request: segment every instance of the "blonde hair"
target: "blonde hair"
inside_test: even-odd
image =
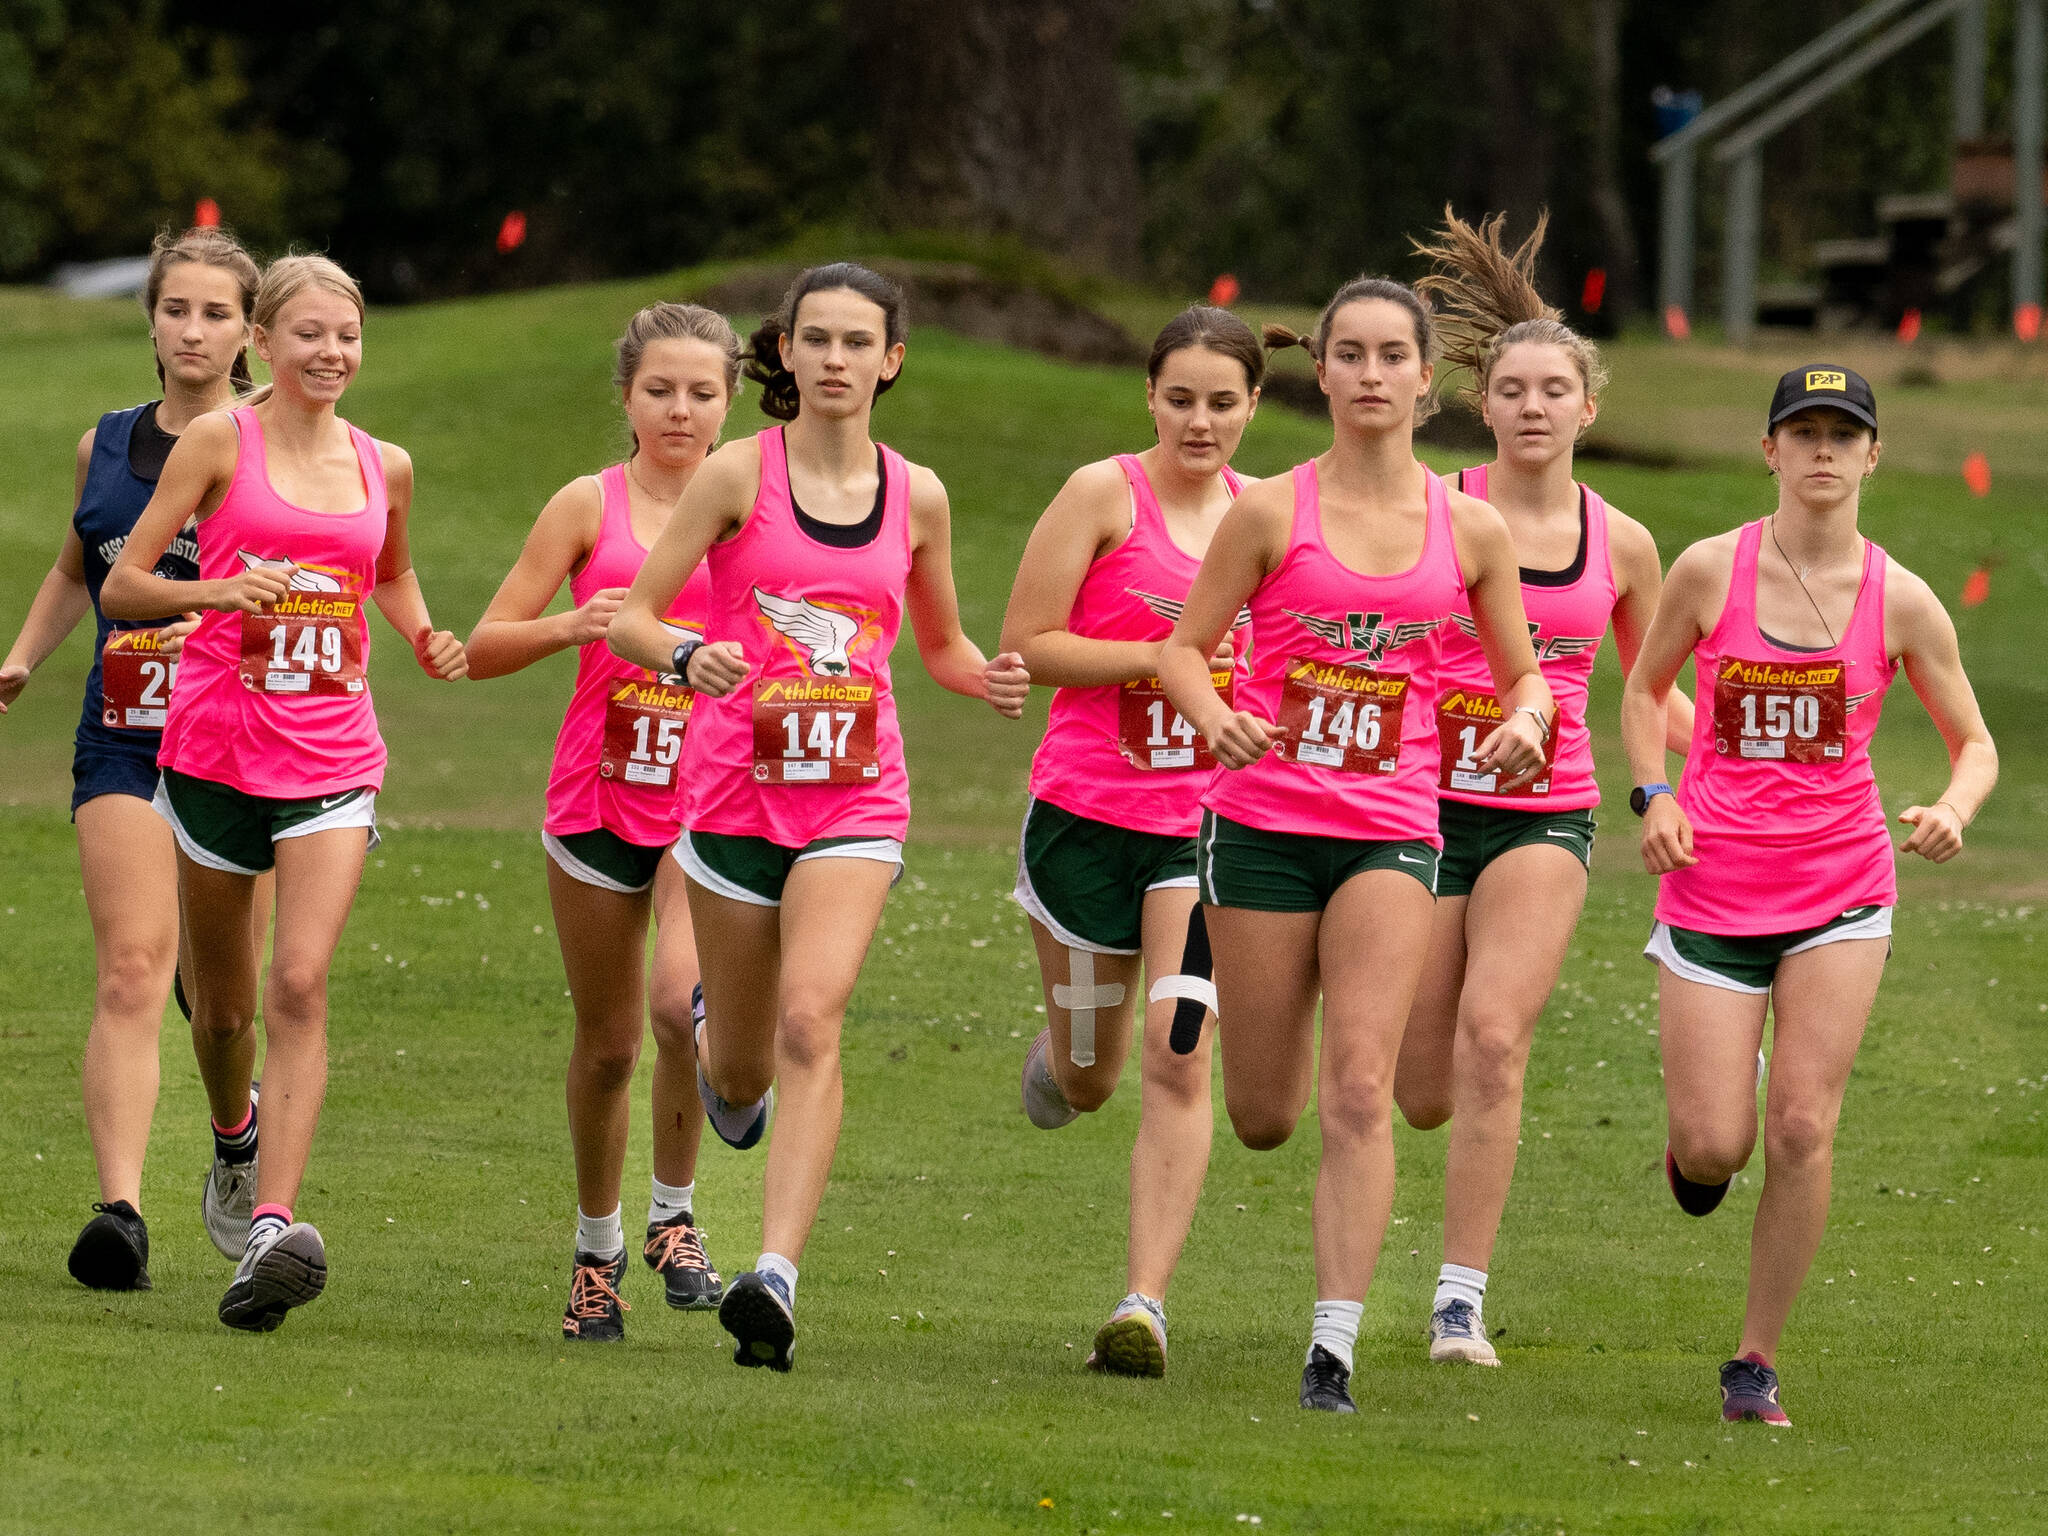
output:
[[[1503,242],[1504,212],[1472,224],[1463,221],[1446,205],[1444,226],[1432,242],[1410,241],[1417,253],[1432,263],[1433,271],[1416,285],[1440,304],[1446,336],[1445,360],[1467,372],[1469,381],[1459,389],[1460,398],[1476,411],[1481,407],[1493,372],[1508,347],[1525,342],[1559,346],[1572,357],[1588,399],[1599,396],[1610,377],[1596,345],[1563,322],[1561,312],[1544,301],[1534,282],[1534,266],[1547,230],[1548,212],[1540,213],[1532,233],[1511,253]]]
[[[359,287],[345,270],[326,256],[293,254],[275,259],[264,272],[254,300],[252,323],[267,329],[273,325],[284,306],[292,299],[310,288],[324,289],[348,300],[356,309],[359,321],[366,317],[365,304]]]
[[[739,391],[741,352],[739,336],[725,318],[711,309],[695,304],[665,301],[644,307],[633,316],[616,343],[616,365],[612,382],[616,388],[629,389],[639,370],[648,344],[665,339],[704,341],[719,349],[724,357],[725,382],[729,399]]]
[[[245,324],[250,323],[261,278],[256,263],[230,232],[220,227],[192,228],[177,236],[166,227],[153,239],[142,305],[152,321],[166,280],[173,267],[190,263],[214,267],[228,272],[237,281]],[[253,383],[244,346],[230,367],[229,381],[238,392],[248,389]],[[160,355],[155,362],[160,385],[164,380],[164,369]]]
[[[1268,351],[1299,345],[1319,362],[1323,360],[1334,315],[1350,303],[1375,300],[1393,303],[1407,312],[1412,323],[1417,347],[1425,362],[1434,364],[1438,357],[1438,337],[1434,318],[1427,302],[1415,290],[1390,278],[1361,275],[1341,286],[1325,306],[1312,335],[1303,335],[1280,323],[1266,323],[1260,333]],[[1433,416],[1440,405],[1432,383],[1432,389],[1417,402],[1413,420],[1418,427]]]

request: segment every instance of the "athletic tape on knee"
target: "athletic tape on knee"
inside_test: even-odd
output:
[[[1213,965],[1203,908],[1199,903],[1191,909],[1180,975],[1164,978],[1153,990],[1153,998],[1170,995],[1179,999],[1168,1040],[1175,1054],[1191,1054],[1198,1044],[1205,1011],[1219,1011],[1214,987],[1210,981]],[[1161,987],[1174,982],[1199,982],[1204,991],[1178,990],[1162,994]]]
[[[1070,976],[1068,985],[1055,985],[1052,990],[1053,1002],[1070,1014],[1070,1056],[1074,1066],[1086,1068],[1095,1064],[1095,1013],[1098,1008],[1115,1007],[1123,1001],[1126,989],[1120,982],[1096,986],[1093,953],[1082,949],[1069,947]]]

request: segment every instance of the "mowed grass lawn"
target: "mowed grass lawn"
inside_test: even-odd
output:
[[[1360,1345],[1357,1418],[1307,1417],[1293,1405],[1309,1304],[1314,1115],[1280,1152],[1249,1154],[1220,1125],[1209,1183],[1172,1300],[1173,1370],[1162,1384],[1093,1379],[1079,1363],[1120,1282],[1136,1071],[1107,1110],[1048,1136],[1017,1112],[1016,1071],[1039,1001],[1020,916],[1006,898],[1033,726],[1011,727],[930,687],[905,644],[900,668],[917,806],[911,858],[847,1021],[847,1129],[802,1279],[799,1365],[788,1378],[735,1370],[712,1318],[670,1313],[637,1265],[624,1346],[569,1350],[558,1337],[574,1200],[559,1086],[570,1026],[534,827],[569,658],[490,685],[434,688],[380,631],[374,675],[392,755],[386,830],[334,968],[331,1096],[302,1207],[330,1243],[330,1291],[273,1336],[230,1335],[213,1317],[227,1275],[193,1208],[207,1153],[203,1098],[174,1012],[145,1196],[156,1290],[127,1298],[84,1293],[61,1267],[94,1188],[76,1083],[93,973],[65,798],[85,635],[56,655],[0,729],[0,1309],[9,1317],[0,1385],[0,1528],[830,1531],[1392,1530],[1438,1532],[2037,1529],[2048,1522],[2043,1090],[2048,1088],[2040,631],[2047,462],[2001,461],[1993,497],[1977,502],[1950,476],[1886,469],[1867,498],[1866,528],[1950,597],[1980,557],[2003,552],[1991,602],[1958,618],[2007,774],[1959,864],[1907,870],[1895,959],[1847,1099],[1831,1230],[1782,1356],[1792,1431],[1726,1433],[1715,1415],[1715,1367],[1734,1347],[1760,1161],[1711,1220],[1680,1217],[1664,1190],[1653,971],[1638,956],[1654,891],[1636,867],[1612,725],[1618,679],[1605,658],[1595,702],[1609,802],[1588,910],[1530,1066],[1525,1143],[1488,1300],[1504,1370],[1430,1368],[1421,1339],[1437,1257],[1442,1137],[1397,1131],[1402,1183]],[[618,450],[606,346],[631,308],[687,280],[563,290],[373,315],[352,417],[416,456],[415,557],[438,620],[468,630],[548,491]],[[990,645],[1030,521],[1075,463],[1144,442],[1141,381],[920,331],[879,431],[948,482],[967,622]],[[145,397],[149,360],[134,311],[0,292],[0,629],[10,637],[61,536],[75,437],[100,411]],[[1655,529],[1666,553],[1771,504],[1745,434],[1724,462],[1679,473],[1594,465],[1594,482]],[[758,1245],[759,1159],[707,1145],[697,1208],[727,1275]],[[1890,808],[1939,793],[1941,745],[1902,686],[1879,739]],[[1326,428],[1275,409],[1255,421],[1239,465],[1268,474],[1323,445]],[[648,1172],[643,1125],[627,1167],[629,1228]]]

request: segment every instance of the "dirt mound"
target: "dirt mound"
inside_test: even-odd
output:
[[[911,322],[1026,349],[1066,361],[1116,365],[1143,362],[1144,350],[1119,324],[1069,298],[996,279],[970,263],[877,260],[871,265],[903,286]],[[790,264],[753,267],[691,295],[699,302],[727,313],[767,313],[778,304],[801,268]]]

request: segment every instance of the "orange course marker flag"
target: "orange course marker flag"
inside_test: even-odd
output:
[[[1580,307],[1585,314],[1597,314],[1601,309],[1607,284],[1607,275],[1604,268],[1596,266],[1588,270],[1583,281]]]
[[[1922,321],[1922,312],[1917,308],[1908,308],[1902,315],[1897,328],[1897,339],[1903,344],[1910,345],[1916,340],[1921,331]]]
[[[1990,572],[1988,566],[1979,565],[1967,579],[1961,594],[1961,605],[1965,608],[1975,608],[1987,601],[1990,593]]]
[[[2040,334],[2042,318],[2042,306],[2038,303],[2030,302],[2019,305],[2014,312],[2013,325],[2015,334],[2021,342],[2033,343]]]
[[[1215,278],[1209,291],[1209,301],[1212,306],[1226,309],[1238,299],[1241,293],[1241,286],[1238,279],[1233,274],[1225,272]]]
[[[1968,455],[1962,464],[1962,475],[1967,486],[1974,495],[1981,498],[1987,496],[1991,487],[1991,472],[1986,455],[1979,450]]]
[[[1691,332],[1688,317],[1683,307],[1676,304],[1667,305],[1664,314],[1664,324],[1666,332],[1670,339],[1681,342],[1689,340]]]
[[[216,200],[211,197],[202,197],[196,202],[193,219],[194,226],[200,228],[218,228],[221,223],[221,210]]]
[[[525,242],[527,231],[527,219],[522,211],[514,210],[504,216],[496,237],[496,249],[501,254],[508,254]]]

